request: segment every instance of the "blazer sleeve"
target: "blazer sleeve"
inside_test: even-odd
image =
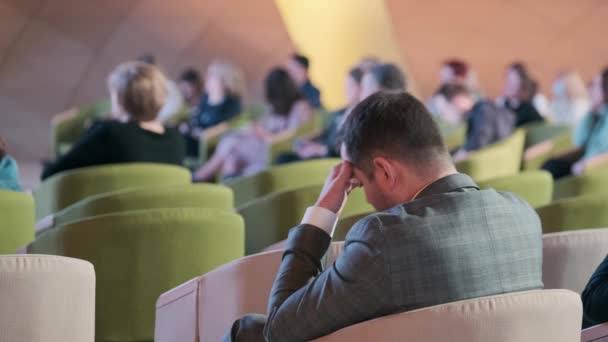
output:
[[[582,299],[585,319],[595,325],[604,322],[608,322],[608,255],[594,273],[582,294]]]
[[[112,147],[107,145],[111,142],[110,135],[110,127],[103,123],[91,128],[89,132],[85,133],[82,138],[78,141],[68,153],[52,164],[46,167],[42,175],[43,180],[55,174],[68,170],[89,166],[103,164],[106,162],[108,151]]]
[[[343,254],[327,269],[321,273],[321,259],[330,244],[330,237],[319,228],[308,225],[301,225],[291,231],[281,266],[270,295],[268,320],[264,332],[267,341],[304,341],[323,336],[347,326],[385,314],[391,300],[387,281],[388,273],[383,253],[384,237],[380,231],[378,218],[373,218],[360,221],[353,227],[346,240]]]

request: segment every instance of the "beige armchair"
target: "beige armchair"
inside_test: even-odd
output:
[[[88,262],[77,259],[56,256],[34,255],[2,255],[0,261],[0,342],[93,342],[95,330],[95,273],[92,265]]]
[[[248,313],[266,313],[269,292],[277,273],[283,251],[272,251],[242,258],[222,266],[200,277],[193,279],[186,283],[161,295],[157,301],[155,335],[155,342],[181,342],[220,341],[235,320]]]
[[[373,341],[377,342],[402,341],[431,342],[439,341],[496,342],[536,342],[540,341],[563,342],[579,341],[581,334],[582,306],[579,295],[567,290],[535,290],[474,299],[445,304],[384,317],[364,322],[342,329],[324,337],[314,340],[316,342],[354,342]]]
[[[608,228],[593,229],[562,232],[558,233],[544,234],[543,239],[543,281],[546,289],[568,289],[582,294],[582,292],[592,274],[608,252]]]

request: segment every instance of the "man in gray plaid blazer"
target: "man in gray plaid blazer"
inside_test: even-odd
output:
[[[382,316],[459,300],[541,288],[542,248],[541,224],[534,210],[525,202],[512,194],[480,189],[471,178],[456,171],[433,120],[420,102],[406,93],[378,93],[366,99],[355,108],[343,125],[343,157],[347,160],[334,168],[315,206],[308,208],[301,225],[291,230],[282,262],[269,299],[268,316],[248,315],[235,323],[225,340],[244,341],[303,341],[316,338],[356,323]],[[354,185],[363,187],[368,201],[379,211],[358,222],[346,236],[343,254],[326,270],[321,270],[321,259],[327,250],[338,214],[349,191]]]

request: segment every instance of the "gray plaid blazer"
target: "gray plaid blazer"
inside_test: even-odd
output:
[[[343,254],[326,270],[321,271],[321,260],[330,243],[330,237],[316,226],[302,225],[291,230],[282,263],[270,295],[267,322],[263,331],[267,341],[304,341],[325,335],[339,329],[365,320],[396,313],[471,298],[542,288],[542,239],[541,224],[534,210],[525,202],[513,194],[479,189],[470,177],[463,174],[454,174],[439,180],[427,187],[414,201],[369,216],[356,223],[346,237]]]

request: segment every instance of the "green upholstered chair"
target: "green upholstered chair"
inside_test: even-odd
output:
[[[104,193],[86,198],[65,208],[54,215],[52,225],[59,226],[75,221],[95,216],[136,210],[170,208],[206,208],[230,211],[234,208],[232,189],[221,185],[199,183],[198,184],[150,186]]]
[[[134,187],[157,185],[169,185],[188,184],[192,181],[190,172],[184,168],[165,164],[143,163],[125,163],[81,168],[60,173],[46,179],[34,193],[36,204],[36,218],[41,219],[87,197],[101,193]]]
[[[548,160],[561,154],[572,150],[574,147],[572,140],[573,133],[571,129],[567,129],[556,135],[544,141],[532,145],[528,145],[524,154],[522,169],[527,170],[533,170],[540,169],[543,164]]]
[[[315,160],[305,161],[277,166],[271,168],[253,176],[241,178],[227,184],[234,191],[235,199],[235,205],[237,208],[251,201],[274,192],[288,190],[306,186],[323,184],[334,166],[341,162],[339,159],[319,159]]]
[[[477,183],[483,189],[488,188],[492,188],[498,191],[514,193],[524,199],[533,207],[539,207],[551,203],[553,191],[553,180],[551,174],[545,171],[528,171],[512,176],[501,177]]]
[[[98,101],[93,104],[79,108],[70,110],[71,111],[75,111],[70,118],[56,122],[51,125],[51,149],[54,158],[66,153],[79,138],[85,130],[87,125],[90,121],[110,113],[111,109],[111,103],[109,98]]]
[[[580,176],[568,176],[555,181],[554,199],[558,200],[570,197],[592,194],[608,193],[606,186],[608,183],[608,169],[597,169],[599,170],[594,170]]]
[[[15,254],[17,250],[26,245],[34,239],[34,232],[35,214],[33,197],[28,193],[0,190],[0,254]]]
[[[246,251],[247,255],[256,253],[272,244],[287,238],[289,230],[299,224],[307,208],[315,203],[324,185],[314,185],[271,194],[249,203],[238,210],[245,220],[246,232]],[[342,216],[350,216],[358,213],[371,211],[372,207],[367,203],[362,189],[356,189],[350,194],[346,205],[342,212]]]
[[[563,199],[556,201],[549,205],[536,209],[541,219],[543,227],[543,233],[551,233],[565,231],[595,228],[604,227],[608,227],[608,194],[594,194]]]
[[[520,170],[523,151],[525,136],[524,130],[518,129],[509,137],[497,143],[493,144],[471,154],[469,158],[456,164],[457,169],[461,172],[469,175],[476,181],[484,181],[494,178],[513,175],[517,174]]]
[[[175,208],[134,211],[98,216],[79,221],[44,232],[28,248],[28,253],[61,255],[86,260],[94,265],[96,273],[96,342],[119,342],[152,341],[154,334],[155,302],[162,293],[188,280],[244,255],[244,231],[242,218],[234,213],[212,209],[190,208]]]
[[[435,120],[442,136],[447,147],[449,151],[455,150],[463,145],[464,145],[466,138],[467,124],[458,124],[456,125],[447,123],[447,122],[436,117]]]
[[[554,124],[546,122],[542,122],[540,123],[534,123],[526,125],[522,127],[526,132],[526,137],[525,146],[527,147],[535,145],[545,141],[550,140],[559,136],[565,133],[571,133],[572,129],[570,126],[561,124]]]
[[[327,115],[324,111],[317,111],[313,116],[311,120],[300,125],[293,135],[285,139],[273,143],[270,147],[270,154],[269,163],[274,163],[281,154],[293,151],[293,147],[294,143],[298,138],[315,136],[319,134],[323,128],[323,124]]]

